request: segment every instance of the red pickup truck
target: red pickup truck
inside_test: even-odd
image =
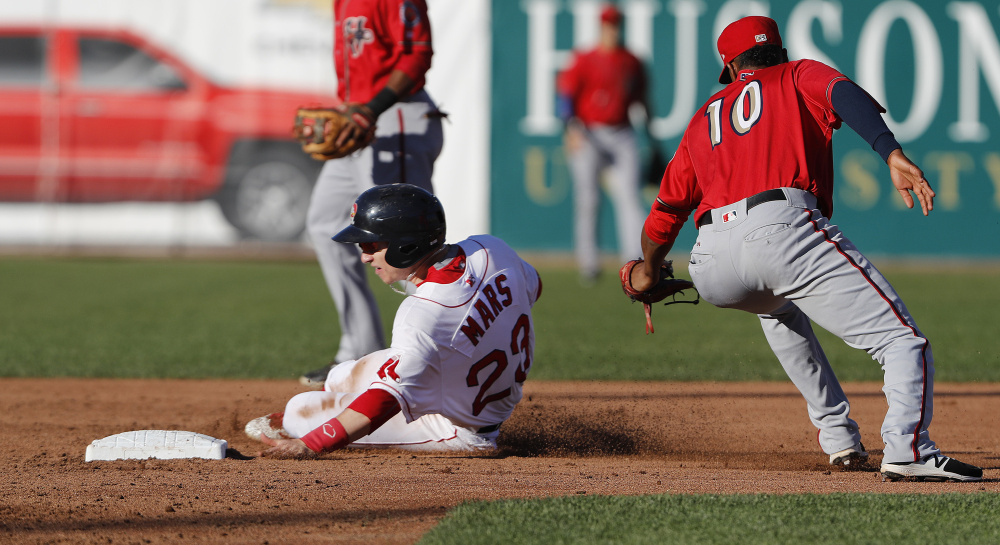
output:
[[[302,234],[311,190],[321,164],[304,154],[290,135],[296,107],[306,104],[336,104],[334,96],[260,89],[230,88],[217,85],[168,52],[132,32],[106,29],[2,27],[0,31],[0,202],[39,202],[188,201],[216,199],[224,216],[244,237],[272,241],[296,240]]]

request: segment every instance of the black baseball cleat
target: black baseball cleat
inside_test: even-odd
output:
[[[317,369],[307,372],[300,376],[299,381],[303,385],[315,388],[322,388],[330,371],[338,362],[331,362],[331,363]]]
[[[966,482],[982,481],[982,469],[936,453],[917,462],[895,462],[891,463],[883,462],[880,469],[884,480],[896,481],[904,479],[911,479],[919,481],[943,481]]]
[[[848,467],[851,466],[855,467],[867,465],[869,456],[863,444],[860,442],[853,446],[833,454],[831,454],[829,460],[831,465],[835,465]]]

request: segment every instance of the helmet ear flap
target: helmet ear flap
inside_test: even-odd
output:
[[[423,255],[420,251],[420,245],[416,243],[407,243],[402,245],[390,244],[385,257],[387,264],[400,269],[408,267],[416,262]]]

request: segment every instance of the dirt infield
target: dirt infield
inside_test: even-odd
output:
[[[987,468],[984,483],[882,483],[874,468],[849,472],[829,467],[817,445],[801,399],[790,384],[599,383],[527,382],[525,399],[500,432],[501,451],[491,456],[416,455],[392,451],[343,451],[309,462],[257,458],[259,446],[241,433],[245,421],[278,408],[301,388],[293,381],[237,381],[0,379],[0,454],[4,460],[0,491],[0,543],[328,543],[414,543],[454,505],[469,500],[588,494],[870,492],[1000,492],[1000,434],[995,425],[1000,408],[1000,384],[939,384],[931,435],[947,453]],[[125,431],[143,429],[189,430],[228,440],[231,454],[226,460],[168,460],[84,462],[85,448],[92,440]],[[886,405],[878,384],[850,384],[846,387],[868,448],[881,447],[878,431]],[[882,451],[872,450],[876,463]]]

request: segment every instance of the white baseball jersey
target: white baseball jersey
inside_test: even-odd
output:
[[[380,367],[372,387],[385,390],[397,398],[407,423],[429,414],[440,414],[457,425],[476,429],[501,423],[509,417],[522,395],[522,386],[532,362],[534,335],[531,308],[539,296],[540,280],[535,269],[498,238],[483,235],[469,238],[459,243],[466,255],[465,270],[457,280],[449,283],[424,282],[401,305],[396,314],[389,357]]]

